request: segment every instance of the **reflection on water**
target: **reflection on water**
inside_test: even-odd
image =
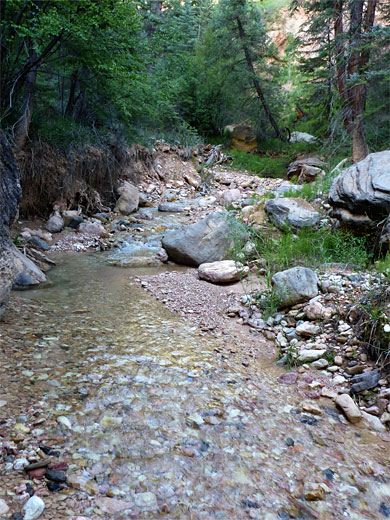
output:
[[[18,333],[16,321],[7,332],[14,342],[22,342],[35,384],[32,392],[49,414],[68,416],[73,428],[67,435],[66,446],[73,462],[72,471],[88,479],[91,498],[84,512],[89,518],[96,513],[105,518],[159,518],[163,512],[170,519],[311,518],[307,511],[297,509],[295,499],[302,500],[307,486],[312,484],[323,485],[324,499],[307,504],[325,519],[353,518],[381,518],[379,507],[390,495],[387,468],[381,466],[372,443],[380,440],[348,425],[332,410],[305,422],[299,410],[299,398],[291,388],[277,384],[275,371],[256,366],[246,368],[229,356],[227,349],[215,340],[199,336],[196,330],[168,311],[129,281],[130,274],[140,274],[140,270],[123,270],[107,265],[97,255],[70,255],[60,257],[58,267],[50,273],[52,287],[18,294],[14,297],[29,303],[29,313],[22,335]],[[129,501],[127,513],[104,513],[95,501],[100,495]],[[367,463],[373,467],[373,471],[362,471]]]

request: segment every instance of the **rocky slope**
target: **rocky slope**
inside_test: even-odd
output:
[[[17,169],[12,151],[4,133],[0,129],[0,229],[0,317],[2,316],[8,303],[10,290],[13,276],[13,255],[11,252],[10,227],[18,211],[18,206],[21,196],[21,190],[18,178]]]

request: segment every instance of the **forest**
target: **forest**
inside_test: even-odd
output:
[[[355,520],[390,518],[390,4],[386,0],[0,0],[0,518],[10,520]]]
[[[223,140],[225,126],[249,121],[258,137],[260,153],[279,146],[271,140],[288,141],[288,131],[303,131],[315,135],[330,153],[353,153],[355,159],[362,159],[368,152],[382,149],[389,141],[390,82],[389,23],[390,9],[386,1],[366,0],[264,0],[260,1],[228,0],[107,1],[79,0],[71,2],[51,0],[1,0],[1,125],[18,148],[23,148],[27,141],[41,140],[61,149],[80,147],[88,143],[101,145],[138,142],[149,146],[158,139],[190,146],[202,142]],[[288,20],[298,13],[301,24],[289,33]],[[284,33],[282,46],[273,38],[276,25]]]

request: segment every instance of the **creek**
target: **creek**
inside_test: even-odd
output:
[[[57,494],[51,492],[43,518],[68,518],[77,513],[89,518],[159,518],[163,514],[172,519],[311,518],[382,518],[390,493],[388,467],[382,464],[388,449],[385,443],[365,429],[347,424],[343,417],[324,401],[321,415],[303,414],[299,404],[303,398],[290,386],[278,384],[277,377],[283,372],[265,359],[245,368],[236,358],[229,358],[222,340],[200,336],[197,329],[166,309],[131,281],[129,276],[167,270],[167,266],[128,270],[108,265],[101,254],[68,254],[57,257],[58,267],[49,274],[51,286],[14,294],[14,303],[2,327],[2,393],[15,417],[31,414],[46,419],[26,435],[26,439],[47,435],[61,438],[60,449],[70,466],[68,475],[75,474],[85,479],[81,490],[69,489]],[[320,488],[322,499],[309,502],[303,498],[310,488]],[[57,423],[58,415],[69,419],[71,429]],[[7,484],[7,474],[1,477],[2,487]]]

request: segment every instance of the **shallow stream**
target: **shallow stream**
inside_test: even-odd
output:
[[[200,336],[198,331],[133,284],[129,278],[144,271],[123,269],[104,264],[102,256],[75,254],[58,257],[58,267],[49,273],[51,287],[13,294],[14,303],[1,326],[2,340],[1,366],[2,386],[0,398],[7,400],[9,410],[45,418],[29,435],[50,434],[64,439],[61,447],[71,466],[68,474],[79,474],[89,482],[81,491],[69,490],[51,495],[43,518],[60,520],[80,514],[87,518],[108,518],[233,519],[255,518],[269,520],[281,518],[364,519],[390,517],[390,473],[387,465],[389,446],[381,438],[349,424],[327,401],[316,403],[322,408],[322,415],[302,414],[300,406],[302,399],[295,387],[278,383],[279,369],[269,367],[268,360],[246,367],[228,354],[227,341]],[[321,500],[305,501],[307,490],[320,486],[323,491]],[[57,416],[66,416],[71,425],[70,429],[56,423]],[[0,488],[7,486],[7,474],[0,476]],[[107,505],[101,497],[116,498]],[[55,502],[62,503],[60,512],[55,510]],[[168,268],[148,268],[149,273]],[[119,503],[117,512],[108,510]],[[0,408],[2,418],[7,410]]]

